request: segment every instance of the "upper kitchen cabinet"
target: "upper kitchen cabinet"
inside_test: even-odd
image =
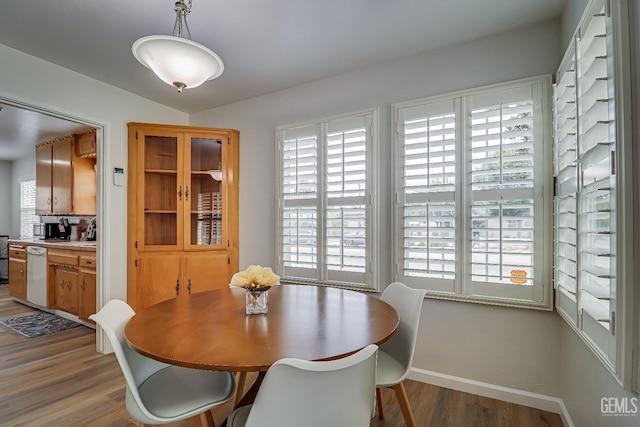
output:
[[[87,215],[96,216],[96,182],[95,159],[90,157],[80,157],[75,154],[75,135],[69,135],[36,146],[36,214],[41,215]]]
[[[197,291],[226,286],[232,275],[238,268],[238,154],[239,134],[237,130],[129,123],[128,221],[129,237],[129,280],[130,304],[141,307],[160,301],[162,292],[155,288],[163,286],[173,294],[173,288],[177,289],[175,295]],[[169,259],[184,270],[166,277],[167,283],[163,284],[144,272],[156,261],[163,265]],[[216,264],[215,274],[206,274],[208,286],[197,286],[192,257],[197,257],[212,265]]]
[[[92,130],[81,134],[75,134],[75,144],[76,156],[84,158],[96,158],[97,151],[96,138],[96,130]]]

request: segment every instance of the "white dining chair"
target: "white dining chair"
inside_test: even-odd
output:
[[[126,407],[131,417],[144,425],[165,424],[192,418],[197,425],[215,426],[211,410],[214,406],[222,404],[234,397],[236,386],[234,375],[229,372],[196,370],[161,363],[134,352],[128,345],[124,336],[124,328],[127,322],[135,313],[129,305],[120,300],[111,300],[97,313],[88,317],[101,327],[112,346],[126,382]]]
[[[267,426],[290,427],[350,427],[369,426],[375,407],[376,362],[378,346],[372,344],[347,357],[330,361],[311,361],[289,358],[280,360],[271,366],[267,372],[253,404],[236,409],[230,415],[227,421],[229,427],[262,427]]]
[[[409,373],[412,363],[416,343],[421,311],[426,291],[411,288],[400,282],[394,282],[387,287],[382,294],[381,299],[391,305],[399,314],[400,322],[396,331],[391,338],[380,346],[377,371],[377,388],[376,393],[377,397],[379,420],[384,418],[381,394],[380,388],[389,388],[394,391],[404,417],[407,427],[415,427],[416,423],[409,403],[403,383]]]

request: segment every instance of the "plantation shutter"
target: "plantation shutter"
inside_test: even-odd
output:
[[[279,246],[278,269],[285,282],[316,283],[357,288],[376,288],[371,258],[374,250],[372,175],[373,132],[377,115],[373,110],[295,127],[282,128],[278,129],[278,143],[280,155],[279,170]]]
[[[540,268],[534,269],[535,265],[542,266],[542,261],[535,263],[535,257],[540,256],[544,249],[535,247],[535,230],[543,230],[543,214],[541,196],[541,179],[533,165],[542,165],[542,147],[541,104],[542,92],[541,83],[472,96],[470,100],[471,120],[470,130],[471,134],[467,155],[470,178],[469,186],[471,197],[471,276],[474,294],[507,298],[529,299],[533,301],[543,301],[542,286],[532,286],[541,283]]]
[[[367,202],[368,186],[368,147],[370,139],[371,115],[363,115],[327,122],[325,153],[325,223],[327,280],[354,283],[367,283],[367,239],[368,241],[367,228],[369,206]]]
[[[579,310],[582,331],[587,334],[611,362],[615,356],[615,336],[611,324],[615,307],[611,302],[615,289],[616,243],[616,200],[615,195],[616,187],[612,161],[615,151],[615,124],[610,102],[613,84],[609,67],[612,61],[607,50],[607,31],[605,7],[602,3],[594,3],[589,17],[580,28],[577,40],[577,63],[578,77],[577,82],[579,185],[578,210],[578,262]]]
[[[425,282],[430,290],[438,292],[454,292],[456,267],[456,119],[455,104],[453,100],[412,106],[398,109],[397,119],[401,126],[402,143],[401,154],[401,197],[400,208],[402,236],[401,256],[403,281],[412,286],[423,287]]]
[[[557,291],[556,306],[575,326],[577,322],[577,248],[578,244],[577,233],[577,193],[578,187],[577,136],[576,77],[575,50],[572,44],[557,74],[557,82],[554,93],[554,126],[555,130],[554,159],[554,175],[556,179],[555,198],[554,202],[555,206],[555,283]]]
[[[551,143],[545,126],[548,79],[531,79],[456,93],[448,98],[441,96],[394,105],[396,128],[395,163],[396,167],[394,279],[425,290],[433,297],[513,306],[550,308],[551,287],[544,278],[547,267],[548,234],[551,230],[551,209],[545,209],[544,184],[550,181],[551,171],[545,172],[545,158],[550,158]]]
[[[318,157],[320,130],[318,126],[313,125],[284,130],[280,131],[280,140],[282,192],[281,201],[281,256],[282,274],[291,277],[314,279],[318,277],[318,242],[317,238],[319,201],[319,170]]]

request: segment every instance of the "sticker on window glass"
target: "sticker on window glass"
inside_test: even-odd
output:
[[[512,270],[511,273],[511,282],[517,284],[524,284],[527,282],[527,278],[526,280],[527,275],[526,271],[522,270]]]

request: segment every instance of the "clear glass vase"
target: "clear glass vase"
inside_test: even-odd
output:
[[[263,289],[250,288],[246,288],[246,314],[266,314],[268,311],[268,287]]]

